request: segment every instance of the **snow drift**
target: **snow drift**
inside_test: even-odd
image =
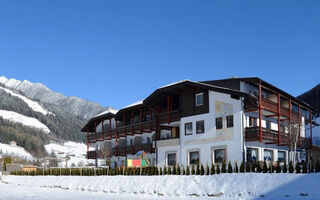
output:
[[[219,199],[254,199],[258,198],[269,199],[283,199],[288,196],[295,199],[298,197],[303,197],[303,199],[315,199],[319,198],[320,194],[319,186],[320,182],[320,174],[267,174],[245,173],[243,174],[222,174],[210,176],[177,176],[173,175],[167,176],[97,176],[93,177],[77,176],[4,176],[3,181],[8,183],[22,186],[41,187],[47,187],[86,191],[91,191],[118,194],[131,194],[155,196],[187,197],[191,196],[196,197],[219,197]]]

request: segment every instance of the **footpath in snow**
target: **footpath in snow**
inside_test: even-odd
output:
[[[2,176],[2,182],[19,186],[57,188],[63,189],[105,193],[112,194],[133,195],[155,197],[168,197],[183,198],[190,197],[194,198],[237,199],[293,199],[303,199],[307,200],[316,199],[320,199],[320,174],[267,174],[246,173],[242,174],[222,174],[210,176],[177,176],[173,175],[167,176],[78,176]]]

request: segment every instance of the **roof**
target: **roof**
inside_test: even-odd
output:
[[[252,95],[241,91],[223,87],[216,86],[200,82],[196,82],[188,80],[180,80],[182,81],[175,82],[161,87],[156,90],[146,98],[143,102],[146,104],[150,103],[151,100],[160,93],[172,90],[172,89],[176,89],[186,87],[186,86],[197,87],[206,89],[218,92],[225,93],[238,96],[250,98],[257,98]]]
[[[121,109],[122,110],[127,108],[134,107],[140,105],[144,104],[143,103],[143,100],[139,100],[139,101],[133,103],[126,106]]]
[[[102,116],[108,114],[115,114],[119,111],[111,107],[106,107],[106,110],[100,113],[93,117],[93,118]]]

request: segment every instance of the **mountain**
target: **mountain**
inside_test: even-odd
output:
[[[11,79],[1,76],[0,79],[0,143],[8,143],[11,141],[16,141],[18,146],[23,147],[35,157],[46,155],[45,145],[53,141],[58,142],[68,141],[83,142],[85,138],[84,134],[80,132],[82,126],[86,123],[88,119],[106,110],[99,104],[76,97],[68,97],[53,91],[41,83],[32,83],[26,80],[22,81]]]

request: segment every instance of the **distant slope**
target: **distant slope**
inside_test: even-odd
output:
[[[318,84],[318,85],[314,87],[310,90],[298,96],[297,98],[303,101],[304,101],[314,107],[318,110],[319,113],[320,109],[320,84]]]
[[[18,157],[27,160],[31,161],[34,160],[34,157],[22,147],[17,146],[13,146],[6,144],[0,143],[0,157],[3,156],[9,156]]]

